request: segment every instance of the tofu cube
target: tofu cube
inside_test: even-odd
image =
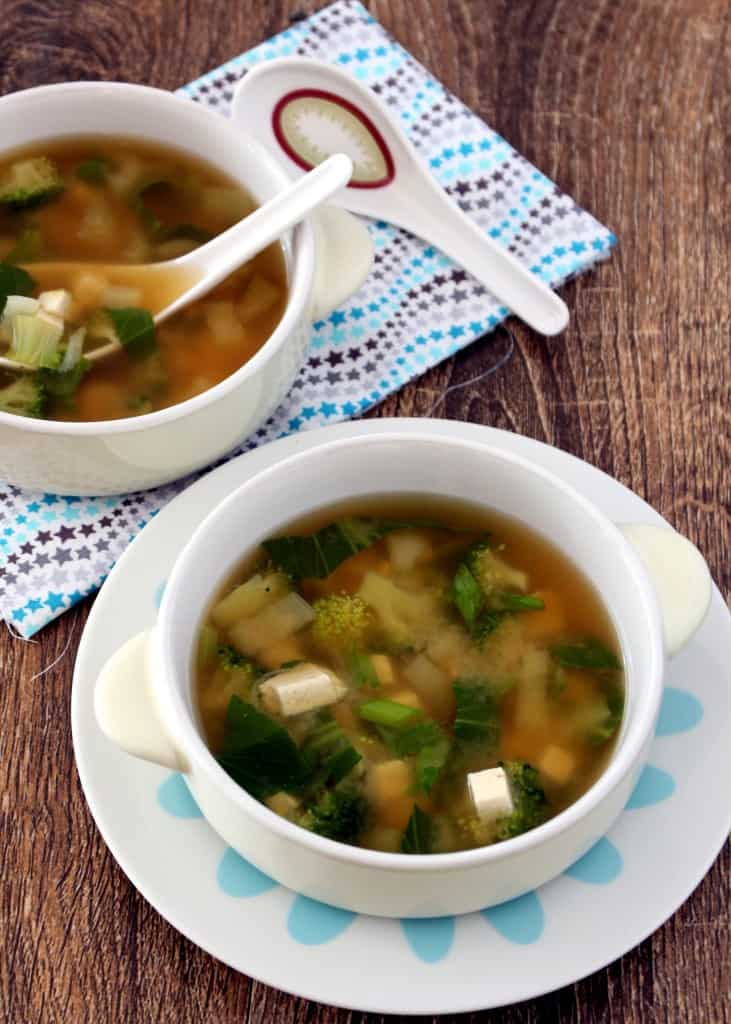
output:
[[[268,710],[290,717],[333,704],[340,700],[347,692],[347,686],[333,673],[317,665],[306,663],[271,676],[261,685],[260,692],[263,702]]]
[[[548,745],[542,755],[537,766],[541,774],[551,781],[559,785],[564,785],[572,779],[575,773],[576,763],[574,755],[563,748],[553,745]]]
[[[47,313],[65,320],[70,314],[72,306],[72,297],[70,292],[65,289],[56,289],[47,291],[41,292],[38,298],[38,302],[43,310]]]
[[[514,809],[514,805],[507,777],[503,768],[497,767],[467,774],[467,781],[468,789],[474,810],[480,820],[485,823],[489,823],[510,815]]]

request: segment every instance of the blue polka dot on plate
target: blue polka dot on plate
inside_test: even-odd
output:
[[[543,908],[535,891],[531,891],[526,894],[493,907],[487,908],[481,912],[485,918],[504,938],[513,943],[525,945],[537,942],[543,932],[545,922]]]
[[[453,917],[437,917],[435,918],[413,918],[401,920],[401,927],[410,947],[417,957],[426,963],[435,963],[446,957],[453,943],[455,928],[455,922]]]
[[[656,735],[661,737],[677,734],[694,728],[701,720],[703,716],[703,706],[699,699],[687,691],[672,687],[665,687],[656,730]]]
[[[220,888],[226,894],[235,898],[250,898],[259,895],[276,887],[278,883],[261,871],[231,848],[228,848],[221,859],[217,871],[217,881]]]
[[[347,929],[357,915],[353,912],[331,906],[298,894],[294,900],[287,919],[287,926],[290,936],[296,941],[305,945],[320,945],[331,941]]]
[[[157,800],[162,809],[176,818],[202,818],[202,813],[188,788],[182,775],[176,772],[170,775],[159,786],[157,790]]]
[[[618,878],[623,869],[623,859],[621,853],[613,843],[605,837],[596,842],[588,851],[564,872],[567,876],[586,883],[602,885],[607,884]]]
[[[626,805],[626,809],[639,809],[654,805],[667,799],[675,792],[676,786],[673,776],[667,772],[652,765],[645,765],[636,785]]]

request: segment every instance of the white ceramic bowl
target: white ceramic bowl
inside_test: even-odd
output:
[[[282,320],[264,346],[242,368],[210,390],[175,406],[135,418],[95,423],[67,423],[28,419],[0,412],[0,478],[23,487],[63,494],[98,495],[148,488],[174,479],[214,461],[241,441],[266,419],[284,397],[304,359],[311,321],[332,310],[360,286],[372,263],[372,247],[365,226],[344,211],[328,208],[283,238],[289,283],[288,303]],[[3,152],[48,140],[81,135],[124,136],[157,141],[205,159],[245,186],[262,203],[287,185],[287,175],[258,143],[244,135],[232,122],[168,92],[135,85],[89,82],[43,86],[0,98],[0,135]]]
[[[710,602],[711,586],[707,566],[695,548],[673,530],[644,526],[618,528],[576,491],[533,462],[483,445],[434,437],[426,433],[420,438],[396,433],[328,443],[285,460],[246,482],[205,519],[180,555],[166,587],[156,630],[134,637],[111,658],[100,675],[96,691],[96,717],[105,735],[131,753],[181,770],[205,817],[216,831],[248,860],[283,884],[316,899],[364,913],[412,917],[464,913],[507,900],[541,884],[565,870],[607,831],[628,800],[652,739],[661,696],[666,653],[677,651],[698,626]],[[217,763],[202,739],[191,691],[197,631],[214,592],[236,564],[262,540],[282,529],[293,518],[354,496],[409,493],[456,496],[527,521],[570,556],[596,586],[617,630],[625,663],[627,694],[625,718],[612,760],[598,782],[572,806],[532,832],[491,847],[450,854],[415,856],[381,853],[351,847],[316,836],[275,815],[238,786]]]

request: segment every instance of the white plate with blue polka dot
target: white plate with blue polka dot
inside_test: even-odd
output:
[[[93,715],[93,688],[98,671],[108,656],[133,633],[154,623],[162,588],[179,551],[206,513],[243,481],[280,458],[327,440],[392,430],[393,420],[349,423],[289,437],[250,452],[210,473],[176,498],[141,532],[112,571],[93,608],[79,648],[73,683],[72,720],[75,753],[83,789],[101,834],[129,879],[164,918],[197,945],[234,968],[280,989],[325,1003],[381,1013],[412,1014],[466,1011],[509,1004],[554,990],[598,970],[635,946],[670,916],[699,883],[720,850],[731,827],[729,804],[718,801],[708,780],[731,778],[731,673],[727,653],[731,646],[731,616],[717,591],[708,616],[694,640],[668,667],[664,702],[650,759],[625,810],[611,831],[563,875],[540,889],[495,908],[455,918],[389,920],[357,915],[320,904],[281,887],[226,846],[201,817],[182,777],[124,755],[100,733]],[[429,428],[447,437],[489,442],[537,460],[580,490],[616,521],[663,521],[646,503],[603,473],[565,453],[526,438],[480,426],[433,420]],[[423,431],[424,421],[399,419],[398,430]]]

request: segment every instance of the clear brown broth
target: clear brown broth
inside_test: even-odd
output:
[[[511,759],[535,765],[549,746],[559,746],[574,759],[576,767],[569,783],[556,784],[542,775],[541,780],[553,817],[583,795],[604,771],[616,738],[594,746],[575,725],[597,699],[603,685],[593,670],[565,669],[561,696],[547,702],[548,710],[531,721],[530,701],[525,692],[530,680],[513,667],[530,651],[546,651],[551,645],[592,636],[618,655],[619,646],[613,625],[594,586],[561,550],[535,530],[515,519],[454,500],[422,496],[354,501],[319,511],[292,523],[277,534],[308,534],[345,515],[403,519],[418,518],[441,522],[466,533],[451,546],[439,530],[422,531],[443,554],[435,559],[434,570],[450,579],[466,545],[487,532],[500,543],[500,556],[513,567],[528,574],[530,593],[545,597],[546,610],[510,616],[489,640],[479,658],[454,659],[443,691],[420,697],[423,712],[449,731],[455,715],[451,686],[456,678],[473,673],[477,662],[485,676],[505,690],[500,707],[500,742],[497,750],[473,748],[461,762],[458,776],[439,783],[428,796],[405,793],[375,810],[358,844],[378,849],[394,849],[394,832],[404,829],[414,804],[448,822],[446,851],[470,848],[489,841],[471,831],[464,773],[491,767]],[[411,688],[402,671],[411,655],[392,658],[398,676],[396,685],[370,693],[354,687],[333,711],[335,719],[367,760],[375,764],[392,759],[393,755],[374,739],[358,720],[357,705],[375,696],[396,699]],[[368,571],[389,573],[387,544],[384,539],[342,563],[326,580],[303,580],[298,590],[309,603],[329,594],[354,593]],[[226,707],[210,703],[221,676],[212,668],[197,672],[198,712],[205,737],[213,753],[220,751],[224,735]],[[263,668],[274,671],[283,660],[296,657],[322,664],[341,674],[344,666],[337,654],[327,655],[303,628],[290,644],[262,655]],[[214,603],[251,575],[263,561],[261,550],[245,558],[219,589]],[[278,718],[294,737],[299,735],[296,721]],[[452,616],[448,614],[432,624],[435,631],[444,630]]]

